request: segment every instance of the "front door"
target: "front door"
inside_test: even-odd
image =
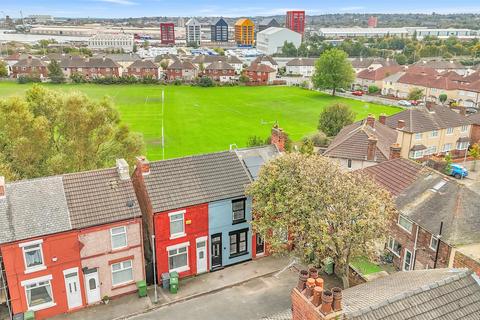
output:
[[[220,233],[211,236],[211,260],[212,258],[211,268],[213,269],[222,267],[222,234]]]
[[[260,234],[257,233],[256,236],[256,255],[261,255],[263,254],[265,249],[264,250],[265,244],[264,246],[264,241]]]
[[[412,254],[409,250],[405,249],[404,260],[403,269],[404,271],[408,271],[411,270],[412,260]]]
[[[90,269],[92,270],[87,270],[85,273],[85,282],[87,301],[88,304],[93,304],[99,302],[101,298],[100,295],[100,289],[98,277],[98,270],[96,269]]]
[[[68,307],[69,309],[73,309],[82,306],[82,298],[80,289],[80,285],[78,273],[78,269],[74,268],[76,269],[65,270],[64,273],[66,290]]]
[[[203,237],[202,238],[198,238],[196,239],[196,243],[197,269],[197,273],[202,273],[207,272],[207,237]]]

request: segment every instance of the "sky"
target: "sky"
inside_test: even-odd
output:
[[[227,17],[254,16],[263,16],[283,14],[290,9],[302,9],[311,15],[330,13],[430,13],[434,12],[441,13],[480,13],[480,0],[459,0],[455,1],[435,0],[408,0],[396,1],[388,0],[378,1],[364,0],[360,1],[344,0],[331,1],[319,0],[259,0],[255,1],[247,0],[240,1],[212,0],[14,0],[0,0],[0,14],[19,18],[21,9],[24,16],[32,14],[48,14],[60,17],[94,17],[117,18],[151,16],[223,16]]]

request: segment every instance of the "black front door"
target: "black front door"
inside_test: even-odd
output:
[[[222,235],[220,232],[219,234],[215,234],[211,236],[211,257],[212,261],[211,264],[211,268],[214,269],[222,267]]]
[[[256,255],[264,253],[264,241],[262,237],[257,232],[256,237]]]

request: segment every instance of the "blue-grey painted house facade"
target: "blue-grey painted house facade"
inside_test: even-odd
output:
[[[211,26],[211,41],[214,42],[228,42],[229,39],[228,34],[228,25],[226,21],[222,18],[220,18],[216,23]]]

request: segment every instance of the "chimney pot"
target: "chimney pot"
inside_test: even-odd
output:
[[[137,157],[137,167],[139,167],[141,171],[142,175],[146,175],[150,174],[150,166],[149,162],[146,158],[145,156],[141,156]]]
[[[324,280],[320,277],[318,277],[315,282],[316,283],[316,287],[318,287],[322,288],[323,291],[324,284]]]
[[[315,268],[313,267],[309,269],[309,278],[317,279],[318,277],[318,270]]]
[[[387,115],[384,113],[382,113],[379,117],[379,121],[381,124],[386,125],[386,121]]]
[[[305,289],[306,285],[306,282],[308,278],[308,271],[306,270],[301,270],[299,274],[299,278],[297,286],[297,289],[301,292]]]
[[[367,125],[368,125],[372,128],[376,127],[375,126],[375,117],[371,114],[369,114],[366,121]]]
[[[390,160],[397,159],[401,157],[401,145],[397,143],[390,145]]]
[[[313,300],[312,302],[315,307],[318,307],[320,305],[321,301],[321,297],[323,289],[320,287],[316,286],[313,291]]]
[[[366,161],[367,160],[369,161],[373,161],[375,160],[376,148],[377,143],[377,139],[373,137],[369,137],[371,138],[368,138],[367,157]]]
[[[117,171],[121,180],[128,180],[130,179],[129,170],[129,166],[125,159],[117,159],[116,162]]]
[[[321,298],[322,300],[322,302],[320,310],[322,314],[327,315],[331,313],[332,311],[333,293],[329,290],[323,290]]]
[[[402,130],[405,128],[405,121],[403,120],[398,120],[397,127],[397,129]]]
[[[331,290],[333,294],[333,310],[336,312],[342,310],[342,289],[338,287],[335,287],[331,289]]]
[[[311,278],[308,278],[307,280],[305,294],[306,297],[309,298],[312,296],[313,290],[315,286],[315,279]]]
[[[5,178],[2,176],[0,176],[0,199],[5,198],[6,194]]]

